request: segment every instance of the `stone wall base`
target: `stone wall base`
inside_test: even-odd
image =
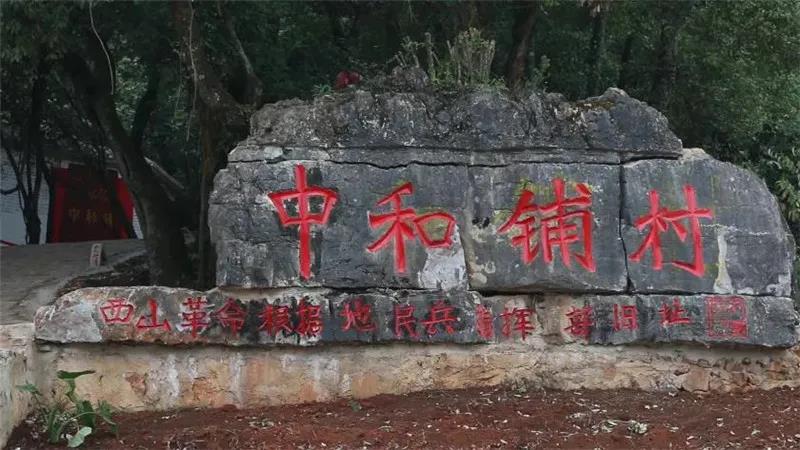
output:
[[[0,329],[0,449],[14,428],[31,410],[29,395],[18,392],[13,386],[33,382],[47,395],[52,391],[56,370],[96,370],[96,374],[78,378],[78,393],[92,401],[107,400],[120,410],[131,411],[223,406],[254,407],[404,393],[428,389],[444,389],[516,383],[555,389],[606,389],[627,388],[651,390],[725,391],[800,386],[800,346],[789,350],[769,349],[724,349],[695,346],[648,347],[644,346],[601,346],[576,343],[553,345],[534,335],[524,342],[482,345],[427,345],[398,343],[385,345],[329,345],[313,347],[235,348],[224,346],[181,346],[102,344],[34,344],[32,324],[22,324]]]
[[[15,387],[29,382],[34,384],[41,385],[47,375],[33,370],[38,364],[33,338],[34,328],[32,322],[10,325],[0,325],[0,448],[3,448],[12,431],[31,412],[31,402],[30,395],[20,391]]]
[[[345,397],[361,398],[382,394],[399,394],[428,389],[460,388],[522,382],[534,387],[561,389],[605,389],[628,388],[651,390],[725,391],[800,386],[800,347],[789,350],[741,350],[692,347],[649,348],[641,346],[613,347],[572,344],[552,346],[537,338],[520,344],[460,346],[395,344],[380,346],[332,346],[305,348],[254,349],[222,347],[174,347],[147,345],[41,345],[40,356],[48,371],[95,369],[96,375],[79,378],[79,391],[95,400],[104,399],[124,410],[163,410],[192,407],[215,407],[232,404],[241,407],[251,407],[331,400]]]

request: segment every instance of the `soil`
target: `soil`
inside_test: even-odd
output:
[[[800,389],[782,389],[729,394],[653,393],[629,390],[585,391],[528,390],[524,388],[503,388],[429,391],[404,395],[383,395],[367,399],[249,409],[230,407],[162,412],[118,413],[119,435],[102,428],[87,439],[87,447],[101,449],[232,449],[469,448],[568,448],[572,449],[667,448],[800,448]],[[30,420],[15,429],[7,449],[53,448],[38,439]]]
[[[150,284],[148,270],[145,255],[140,255],[129,259],[116,265],[109,271],[82,276],[77,277],[71,280],[58,290],[56,294],[56,298],[70,292],[81,288],[90,287],[123,286],[133,286]]]

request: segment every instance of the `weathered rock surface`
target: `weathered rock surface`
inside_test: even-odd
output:
[[[246,293],[240,298],[215,290],[205,292],[163,287],[132,287],[128,288],[87,288],[74,291],[62,297],[53,305],[40,309],[36,317],[36,338],[43,341],[70,343],[127,342],[175,344],[217,344],[239,346],[299,345],[304,346],[328,343],[405,341],[427,343],[443,342],[464,343],[486,342],[494,339],[493,335],[482,336],[476,332],[475,310],[483,301],[477,293],[464,291],[445,293],[433,291],[380,291],[346,292],[323,289],[285,289]],[[500,300],[486,301],[487,311]]]
[[[300,263],[300,229],[298,225],[283,227],[275,205],[267,196],[272,192],[295,190],[297,164],[289,162],[233,164],[218,175],[209,211],[209,224],[218,253],[217,280],[220,286],[262,287],[321,286],[348,288],[380,287],[434,289],[466,288],[467,278],[461,235],[466,223],[467,191],[457,187],[458,180],[467,180],[466,168],[457,166],[431,166],[413,165],[392,169],[383,169],[364,164],[337,164],[303,161],[308,185],[334,190],[336,198],[327,223],[310,225],[309,256],[309,278],[303,278]],[[399,239],[392,231],[394,219],[371,226],[369,216],[392,214],[401,209],[407,214],[400,222],[410,230]],[[407,182],[412,190],[398,197],[403,205],[377,204]],[[447,221],[434,218],[415,224],[414,220],[432,213],[446,213],[454,219],[450,230]],[[288,216],[299,217],[297,202],[286,201]],[[310,211],[318,211],[322,206],[318,196],[311,200]],[[447,238],[447,245],[425,245],[424,237],[437,242]],[[367,249],[388,234],[389,239],[373,251]],[[401,255],[396,246],[401,238],[405,256]],[[398,264],[406,264],[403,271]]]
[[[622,235],[628,256],[628,271],[633,290],[637,292],[731,293],[757,295],[790,296],[794,246],[775,199],[761,180],[750,172],[730,164],[717,161],[695,151],[676,161],[654,160],[632,162],[623,166],[623,178]],[[658,233],[659,244],[648,246],[647,239],[657,222],[640,224],[640,229],[636,228],[637,219],[646,221],[649,216],[658,216],[665,229]],[[657,270],[654,249],[660,246],[663,250],[661,268]],[[654,191],[658,197],[658,214],[652,215]],[[696,211],[706,210],[705,218],[691,211],[690,201],[694,201]],[[644,251],[638,261],[634,260],[636,254],[644,245]]]
[[[484,296],[468,291],[372,290],[347,292],[324,289],[279,289],[231,293],[215,290],[207,292],[155,287],[87,288],[68,293],[51,306],[40,309],[36,317],[36,339],[64,343],[129,342],[174,344],[218,344],[238,346],[311,345],[337,343],[378,342],[459,343],[520,342],[542,335],[549,344],[558,345],[579,342],[594,344],[691,343],[789,347],[798,343],[798,317],[789,298],[713,295],[680,296],[652,295],[546,295],[534,301],[528,296]]]
[[[451,161],[466,163],[489,152],[489,160],[500,158],[512,161],[590,161],[616,162],[637,157],[678,157],[682,144],[669,129],[666,119],[656,110],[616,89],[610,89],[601,96],[570,103],[557,94],[532,94],[525,98],[515,98],[502,90],[488,89],[444,95],[425,90],[403,91],[381,89],[370,91],[359,90],[316,99],[311,102],[293,100],[267,105],[254,115],[251,121],[251,136],[229,155],[230,162],[272,159],[298,159],[291,151],[283,152],[284,147],[331,149],[330,157],[343,162],[361,162],[366,155],[372,163],[396,165],[417,161],[429,163]],[[435,149],[449,150],[444,159],[440,159],[443,152]]]
[[[620,190],[619,181],[619,167],[610,165],[572,164],[520,164],[503,168],[470,167],[469,182],[471,208],[463,241],[468,262],[470,285],[475,290],[498,291],[623,292],[626,288],[625,257],[619,233]],[[535,212],[515,218],[514,212],[534,205],[538,208]],[[522,201],[521,197],[525,191],[532,193],[531,202]],[[525,262],[524,254],[528,249],[536,254]],[[587,206],[569,204],[584,199]],[[532,234],[527,240],[523,235],[529,228]],[[530,217],[535,220],[529,225],[522,223]],[[543,228],[552,229],[544,237]],[[588,191],[584,194],[578,189],[582,186]],[[561,192],[556,194],[560,182]]]
[[[545,335],[553,337],[552,343],[583,342],[593,344],[699,343],[706,345],[722,344],[733,345],[754,345],[764,347],[791,347],[797,344],[800,319],[789,298],[743,296],[735,295],[699,295],[687,296],[665,295],[634,295],[555,296],[547,295],[537,305],[537,311]]]

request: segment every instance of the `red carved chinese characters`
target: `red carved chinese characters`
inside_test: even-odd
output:
[[[451,215],[443,212],[437,212],[429,213],[418,216],[413,208],[402,208],[402,196],[413,194],[413,184],[405,183],[377,202],[377,206],[391,205],[394,211],[383,214],[368,213],[368,222],[371,229],[375,229],[390,224],[385,233],[376,241],[367,247],[368,252],[374,253],[387,246],[392,240],[394,245],[394,257],[395,269],[397,273],[406,273],[405,240],[412,239],[416,234],[424,246],[429,248],[448,247],[452,244],[451,240],[456,221]],[[431,237],[425,227],[426,223],[439,221],[445,225],[444,235],[438,239]]]
[[[371,318],[371,306],[363,301],[363,299],[359,298],[352,301],[345,303],[340,316],[346,320],[341,329],[344,331],[353,330],[357,332],[369,332],[374,331],[376,327]]]
[[[321,306],[312,304],[301,298],[297,308],[298,323],[296,329],[298,334],[308,337],[312,337],[319,336],[322,330],[321,310]]]
[[[521,247],[523,263],[530,264],[541,251],[544,262],[550,264],[553,260],[553,247],[558,246],[560,251],[562,263],[571,268],[571,254],[588,272],[595,272],[596,268],[592,251],[592,214],[589,208],[592,202],[591,192],[586,184],[580,182],[575,185],[578,195],[572,198],[565,198],[565,188],[563,179],[557,178],[553,181],[555,200],[549,204],[540,206],[535,203],[535,194],[529,190],[522,191],[512,216],[497,230],[502,233],[508,233],[513,226],[519,229],[519,234],[511,238],[512,246]],[[583,244],[583,253],[570,253],[570,247],[581,240]]]
[[[694,256],[694,262],[670,261],[671,264],[700,278],[704,273],[704,267],[703,250],[699,220],[701,218],[711,219],[713,215],[710,209],[697,209],[696,194],[694,187],[690,185],[684,185],[684,193],[687,209],[671,211],[659,205],[659,194],[655,189],[649,192],[650,212],[634,221],[634,226],[640,231],[647,227],[651,228],[642,244],[629,258],[633,261],[640,261],[647,250],[652,249],[652,267],[656,270],[661,270],[663,266],[663,258],[660,235],[668,230],[671,226],[681,241],[685,241],[688,231],[681,221],[688,218],[691,231]]]
[[[395,305],[394,310],[394,332],[396,337],[400,338],[407,336],[416,338],[418,335],[416,328],[416,319],[414,316],[414,311],[415,309],[413,305]]]
[[[708,337],[719,338],[729,338],[748,337],[747,316],[747,308],[745,299],[738,296],[711,296],[706,298],[707,330]]]
[[[533,311],[529,308],[524,308],[516,307],[512,309],[504,308],[504,311],[501,315],[503,322],[501,330],[503,335],[507,338],[511,336],[514,331],[518,333],[522,340],[526,339],[527,335],[530,335],[534,327],[531,318]]]
[[[447,304],[443,300],[439,300],[429,308],[428,317],[426,320],[422,321],[428,335],[432,336],[438,333],[440,327],[448,334],[453,334],[455,330],[453,326],[457,319],[453,314],[455,310],[455,308]]]
[[[269,305],[268,303],[260,313],[261,324],[258,330],[265,330],[270,336],[275,337],[279,331],[283,331],[284,336],[292,333],[291,319],[290,314],[289,307],[285,306]]]
[[[140,330],[158,328],[162,328],[167,331],[171,331],[171,326],[165,318],[162,323],[158,321],[158,305],[154,299],[148,299],[148,305],[150,312],[149,316],[143,315],[139,317],[136,324],[136,328]]]
[[[478,305],[475,312],[476,326],[476,330],[479,336],[485,339],[490,339],[494,337],[494,330],[493,317],[490,309],[487,308],[483,305]]]
[[[276,208],[282,227],[299,226],[299,263],[301,276],[307,280],[311,275],[310,263],[311,259],[310,250],[311,225],[325,225],[328,221],[332,210],[338,198],[336,192],[330,189],[307,185],[306,170],[303,165],[296,165],[295,173],[296,190],[274,192],[269,194],[268,196]],[[286,202],[297,201],[297,216],[290,216],[286,208]],[[321,211],[316,213],[312,212],[311,201],[314,197],[321,200]]]
[[[214,314],[220,324],[224,328],[228,328],[234,336],[238,337],[238,336],[244,325],[246,317],[246,311],[232,298],[228,298],[223,306],[218,310]]]
[[[659,310],[661,318],[661,325],[664,326],[670,325],[689,324],[691,320],[683,314],[687,313],[683,308],[679,300],[676,297],[673,301],[672,307],[665,303],[663,303]]]
[[[181,304],[185,307],[186,311],[181,313],[182,317],[182,321],[181,326],[190,329],[193,338],[196,338],[198,333],[202,331],[209,326],[207,306],[209,305],[204,297],[199,297],[195,298],[188,298]]]
[[[104,323],[109,324],[129,324],[134,311],[134,306],[125,299],[121,298],[114,298],[106,301],[104,305],[99,308],[103,319]]]
[[[584,306],[586,307],[576,308],[572,307],[570,311],[566,315],[569,321],[569,326],[565,328],[569,333],[575,336],[586,338],[590,335],[594,323],[592,306]]]
[[[638,311],[636,305],[623,305],[613,304],[613,331],[632,330],[638,329]]]

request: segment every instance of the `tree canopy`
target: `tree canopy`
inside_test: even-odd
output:
[[[403,53],[426,47],[442,56],[461,33],[474,28],[492,46],[485,76],[460,82],[490,84],[516,90],[543,90],[564,93],[570,100],[597,95],[613,85],[663,111],[686,147],[702,147],[718,158],[747,166],[760,174],[779,198],[795,236],[800,232],[800,2],[745,0],[630,1],[614,2],[608,0],[501,2],[451,1],[232,2],[219,0],[206,2],[79,1],[70,3],[4,2],[0,5],[3,149],[18,165],[19,188],[3,195],[24,195],[23,203],[34,202],[32,192],[49,187],[47,163],[63,148],[102,170],[111,155],[134,195],[136,206],[143,221],[153,283],[207,286],[213,281],[213,256],[205,223],[207,199],[214,174],[224,165],[227,151],[247,134],[249,115],[264,103],[295,97],[307,98],[332,91],[337,74],[346,69],[369,79],[401,62]],[[157,175],[161,168],[181,183],[176,187]],[[31,222],[28,241],[40,242],[40,231]],[[194,237],[190,245],[184,245],[184,230]],[[447,82],[446,70],[437,79]]]

